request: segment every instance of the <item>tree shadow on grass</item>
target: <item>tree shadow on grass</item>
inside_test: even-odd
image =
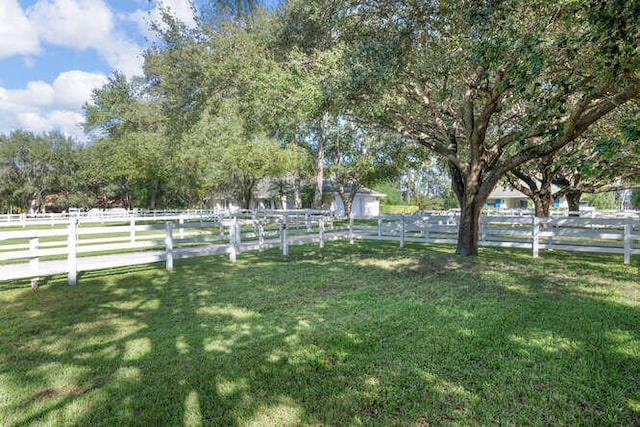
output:
[[[242,425],[254,422],[270,425],[297,424],[374,424],[485,423],[546,424],[632,424],[640,422],[638,385],[639,315],[636,307],[607,299],[596,286],[573,286],[516,259],[510,260],[497,250],[473,260],[453,256],[449,249],[410,245],[402,251],[389,244],[357,244],[354,249],[344,244],[329,244],[325,249],[293,247],[286,261],[277,250],[241,255],[236,266],[218,257],[179,261],[174,272],[165,272],[160,265],[125,274],[86,275],[77,287],[51,286],[36,296],[24,291],[2,310],[10,338],[3,346],[1,381],[19,392],[3,407],[11,425],[47,422],[70,424],[191,424]],[[554,274],[573,275],[571,268]]]

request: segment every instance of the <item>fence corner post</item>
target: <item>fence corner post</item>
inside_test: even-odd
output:
[[[70,221],[68,229],[68,240],[67,238],[68,246],[68,285],[77,285],[77,219],[73,217]]]
[[[166,261],[166,271],[173,271],[173,224],[170,220],[165,223],[165,239]]]
[[[319,242],[320,248],[324,248],[325,238],[325,234],[324,236],[325,231],[324,216],[323,214],[319,219]]]
[[[380,215],[378,216],[377,225],[378,229],[377,230],[378,238],[381,238],[382,236],[382,218]]]
[[[539,254],[539,238],[540,220],[537,216],[533,216],[532,239],[532,244],[533,258],[537,258]]]

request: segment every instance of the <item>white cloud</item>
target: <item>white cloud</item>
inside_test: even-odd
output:
[[[179,21],[192,28],[196,25],[190,0],[158,0],[152,10],[147,11],[139,9],[129,14],[128,19],[136,23],[141,34],[143,34],[147,40],[156,40],[157,34],[151,29],[152,23],[157,23],[162,26],[162,12],[166,10]]]
[[[37,28],[43,41],[53,44],[75,48],[80,50],[100,46],[109,41],[114,25],[112,12],[102,0],[41,0],[28,10],[28,16]]]
[[[21,54],[25,55],[38,53],[40,48],[37,31],[33,25],[27,18],[16,0],[2,0],[0,3],[0,58],[8,57],[17,54]]]
[[[41,0],[28,10],[28,16],[38,30],[43,41],[55,45],[68,47],[79,50],[94,49],[102,56],[109,66],[122,72],[129,77],[142,73],[141,47],[131,40],[121,31],[116,27],[117,21],[109,7],[101,0]]]
[[[142,74],[142,66],[143,62],[142,55],[142,48],[134,43],[121,36],[115,36],[111,42],[100,47],[100,52],[110,66],[129,77]]]
[[[0,59],[21,54],[26,63],[52,45],[73,49],[78,51],[95,50],[109,66],[122,72],[129,77],[142,73],[142,48],[125,31],[124,20],[136,22],[141,33],[151,40],[156,36],[150,30],[150,22],[160,21],[162,9],[169,10],[175,17],[189,26],[195,26],[190,0],[157,0],[153,9],[147,11],[139,10],[133,13],[116,15],[106,0],[38,0],[25,11],[16,0],[0,0]],[[0,84],[0,132],[5,133],[15,129],[23,129],[40,132],[58,129],[80,140],[87,140],[80,127],[84,118],[81,109],[83,104],[90,100],[91,91],[107,82],[106,75],[76,70],[61,72],[53,82],[31,81],[19,89],[6,89]],[[140,5],[148,4],[144,0]]]
[[[172,15],[180,21],[191,27],[195,26],[195,22],[191,6],[191,2],[188,0],[158,0],[158,3],[154,11],[159,17],[159,9],[165,9],[169,11],[171,15]]]
[[[85,140],[81,125],[84,119],[81,109],[85,102],[89,101],[92,90],[103,85],[107,82],[107,77],[101,74],[74,70],[62,73],[50,84],[40,81],[29,82],[24,89],[10,90],[0,87],[0,130],[7,132],[14,129],[26,129],[37,133],[57,129],[79,140]]]
[[[94,48],[109,66],[122,72],[129,77],[142,73],[142,55],[143,47],[139,45],[119,27],[123,19],[135,22],[141,34],[152,41],[156,36],[151,29],[150,22],[161,22],[162,10],[166,10],[189,27],[196,26],[190,0],[157,0],[153,9],[146,11],[141,9],[124,16],[116,16],[108,4],[103,0],[39,0],[24,12],[17,0],[0,0],[0,59],[14,55],[35,55],[42,51],[41,43],[66,47],[82,51]]]
[[[61,73],[53,82],[53,87],[55,95],[55,105],[66,108],[76,110],[80,109],[90,98],[93,89],[103,86],[107,82],[107,78],[103,74],[93,73],[88,73],[83,71],[73,70]]]

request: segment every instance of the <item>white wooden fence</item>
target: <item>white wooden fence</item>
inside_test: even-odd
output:
[[[531,249],[534,257],[538,256],[540,250],[563,250],[579,252],[622,254],[625,263],[629,265],[631,255],[640,255],[640,222],[638,218],[560,217],[541,218],[522,216],[485,215],[481,217],[479,245]],[[456,244],[459,218],[455,213],[434,215],[402,215],[378,217],[376,226],[356,226],[355,231],[361,237],[366,230],[366,238],[382,240],[398,240],[403,247],[405,241]]]
[[[282,247],[283,254],[287,256],[289,244],[319,242],[322,246],[325,240],[343,238],[346,228],[333,227],[333,217],[322,211],[289,211],[280,213],[240,214],[229,217],[222,214],[199,220],[182,216],[176,221],[159,222],[141,218],[130,218],[126,224],[110,225],[80,224],[77,218],[71,218],[64,227],[59,224],[53,227],[33,228],[10,231],[0,231],[0,281],[68,273],[68,283],[77,283],[77,272],[84,271],[165,261],[167,269],[171,270],[175,259],[227,253],[232,261],[236,260],[236,255],[243,250],[257,250],[277,246]]]
[[[130,218],[115,225],[83,224],[76,218],[68,219],[65,225],[59,225],[0,232],[0,281],[67,273],[69,283],[77,283],[77,272],[165,261],[167,270],[172,270],[175,259],[227,253],[231,261],[235,261],[238,253],[248,250],[263,250],[270,247],[280,247],[284,256],[288,255],[289,244],[316,242],[322,246],[326,240],[347,239],[395,240],[402,248],[406,242],[417,242],[453,244],[457,242],[458,216],[455,212],[435,213],[428,215],[390,215],[361,220],[337,221],[325,211],[272,211],[265,213],[237,214],[232,216],[220,214],[195,217],[180,216],[164,221],[154,221],[150,218]],[[523,216],[482,215],[479,245],[531,249],[535,258],[541,250],[565,250],[578,252],[610,253],[623,255],[624,262],[629,265],[632,255],[640,255],[640,220],[633,218],[538,218]]]

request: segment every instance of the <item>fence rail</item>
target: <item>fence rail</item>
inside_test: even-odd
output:
[[[33,227],[18,230],[0,231],[0,281],[68,273],[69,284],[77,282],[77,272],[97,269],[118,267],[164,261],[168,270],[173,269],[173,260],[177,259],[226,253],[233,262],[241,251],[280,247],[286,257],[289,244],[316,242],[322,246],[326,240],[345,239],[394,240],[403,248],[406,242],[418,242],[456,244],[459,218],[455,212],[421,215],[389,215],[360,220],[338,220],[325,211],[270,211],[266,212],[240,212],[236,214],[210,214],[167,216],[160,222],[157,217],[132,217],[115,224],[98,225],[88,221],[84,223],[78,218],[68,218],[64,227],[41,228]],[[631,256],[640,254],[640,219],[630,218],[566,217],[539,218],[523,216],[483,215],[480,224],[479,245],[530,249],[536,258],[541,250],[563,250],[582,252],[622,254],[625,263],[630,263]]]

